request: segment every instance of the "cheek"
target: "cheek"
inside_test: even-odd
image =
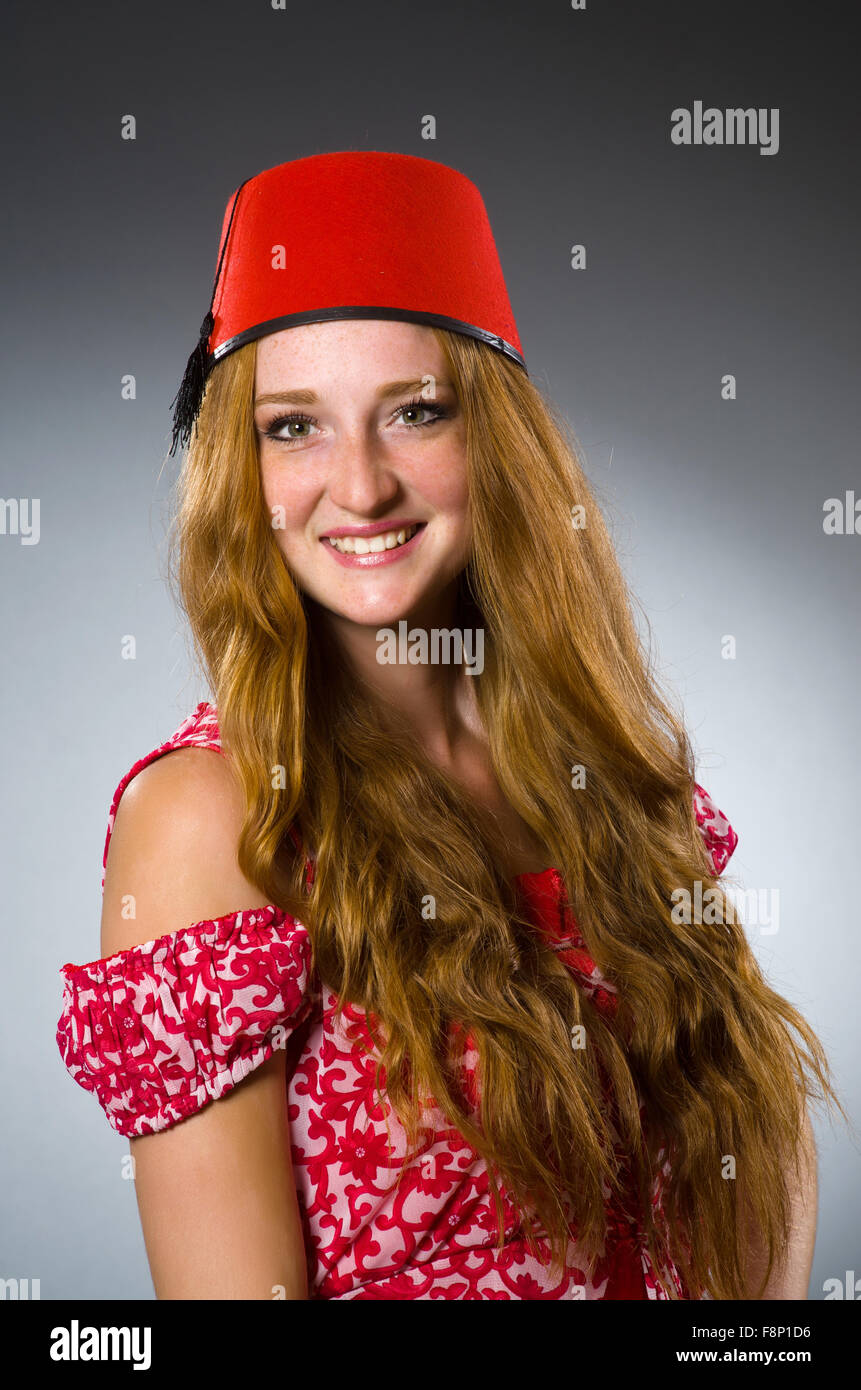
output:
[[[311,488],[303,487],[296,475],[292,476],[283,467],[269,463],[264,459],[261,463],[261,485],[266,508],[271,518],[275,515],[276,509],[284,529],[300,526],[306,521],[313,503]]]
[[[458,441],[449,446],[441,445],[431,457],[421,459],[421,466],[414,474],[413,480],[418,491],[437,511],[455,516],[467,512],[469,497],[467,466],[465,452]]]

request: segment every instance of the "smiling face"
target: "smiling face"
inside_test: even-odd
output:
[[[377,628],[420,613],[429,615],[450,599],[452,584],[467,562],[471,543],[464,422],[441,348],[430,328],[398,321],[346,320],[303,325],[261,338],[257,348],[254,412],[263,489],[276,540],[299,587],[331,614],[349,623]]]

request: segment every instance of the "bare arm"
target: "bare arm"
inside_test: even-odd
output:
[[[168,1129],[131,1140],[138,1205],[154,1287],[158,1299],[306,1299],[308,1295],[304,1245],[291,1161],[286,1090],[286,1054],[282,1048],[234,1087],[230,1093]],[[106,956],[179,929],[244,908],[264,906],[267,900],[240,872],[236,857],[242,802],[229,768],[220,754],[204,749],[181,749],[164,756],[141,771],[128,786],[120,802],[109,848],[102,918],[102,956]],[[126,915],[131,894],[135,917]]]
[[[800,1179],[792,1167],[787,1175],[791,1191],[792,1230],[788,1248],[783,1260],[775,1265],[761,1298],[765,1300],[806,1300],[813,1259],[816,1233],[818,1192],[815,1142],[809,1118],[805,1109],[801,1172]],[[767,1259],[761,1242],[754,1239],[750,1245],[752,1251],[749,1284],[751,1296],[755,1294],[767,1266]]]

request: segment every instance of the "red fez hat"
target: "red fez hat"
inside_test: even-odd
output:
[[[172,455],[180,441],[188,443],[213,363],[252,340],[300,324],[350,318],[394,319],[437,326],[473,336],[509,356],[525,370],[525,362],[486,208],[477,186],[461,172],[427,158],[390,152],[350,151],[319,154],[280,164],[241,183],[225,209],[211,303],[175,401]]]

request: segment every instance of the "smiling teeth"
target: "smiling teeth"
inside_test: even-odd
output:
[[[342,553],[362,555],[392,549],[402,545],[416,533],[419,525],[414,525],[404,529],[379,534],[372,537],[350,536],[339,538],[327,538],[330,544]]]

